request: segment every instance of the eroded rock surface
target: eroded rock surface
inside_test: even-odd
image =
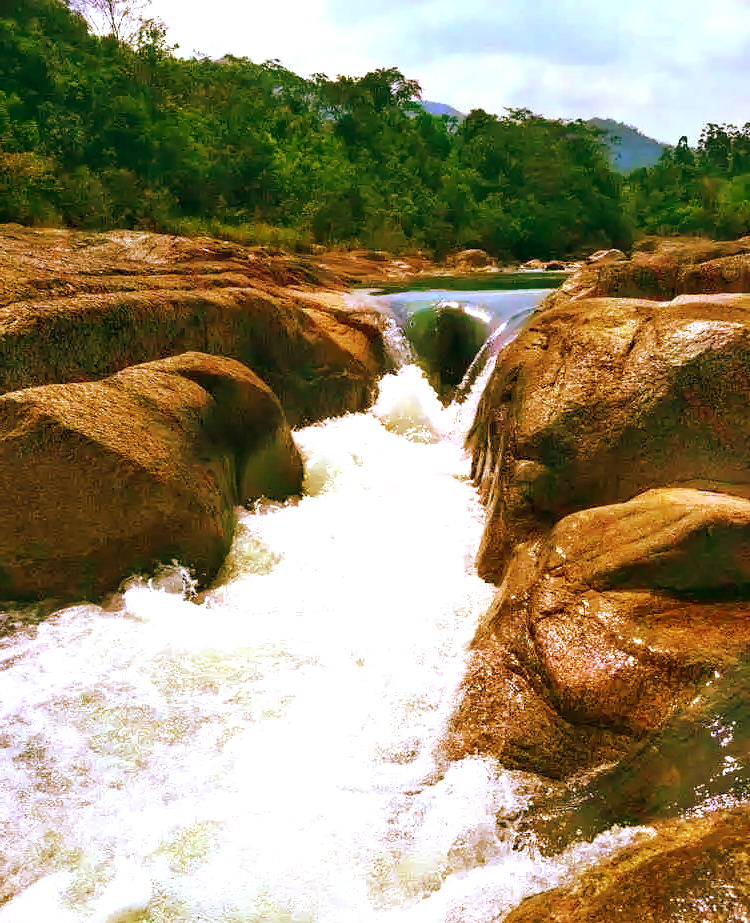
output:
[[[599,260],[596,253],[558,289],[551,293],[542,304],[543,311],[585,298],[608,297],[668,300],[682,294],[704,294],[750,292],[750,236],[736,241],[714,241],[697,238],[648,238],[635,247],[631,259]],[[620,251],[602,251],[601,253],[621,253]]]
[[[273,255],[264,250],[205,238],[192,239],[130,231],[90,234],[60,230],[38,231],[7,225],[0,228],[0,393],[46,384],[101,379],[128,366],[194,350],[234,358],[253,369],[277,394],[292,426],[368,407],[380,375],[391,369],[383,338],[383,320],[373,309],[347,309],[342,296],[315,290],[342,288],[341,280],[325,267],[297,257]]]
[[[563,888],[529,898],[507,920],[598,921],[610,918],[675,923],[693,919],[740,922],[748,905],[747,803],[725,814],[716,805],[737,804],[750,796],[747,719],[750,706],[750,261],[750,239],[728,244],[688,241],[646,247],[630,260],[582,270],[550,297],[532,322],[500,356],[468,437],[475,480],[490,511],[477,562],[480,575],[499,585],[493,604],[476,632],[463,682],[444,743],[449,758],[489,754],[505,766],[547,776],[547,788],[531,802],[515,827],[519,842],[551,855],[620,825],[658,823],[659,833]],[[706,817],[672,820],[695,810]]]
[[[467,443],[472,452],[472,473],[490,509],[477,564],[481,577],[499,583],[515,545],[545,535],[559,519],[576,510],[627,500],[650,487],[678,485],[750,496],[750,414],[750,294],[710,295],[684,295],[666,303],[637,299],[585,299],[541,313],[501,355],[479,405]]]
[[[220,566],[230,546],[235,525],[235,506],[262,496],[281,499],[302,490],[302,463],[280,404],[266,383],[238,361],[194,352],[128,368],[104,380],[24,389],[0,396],[0,598],[95,598],[114,590],[125,576],[174,559],[193,570],[204,585]]]
[[[746,806],[658,825],[654,832],[640,835],[634,843],[603,864],[582,874],[568,888],[559,888],[529,897],[509,915],[496,919],[498,923],[557,923],[600,923],[605,920],[616,920],[625,923],[685,923],[699,920],[703,923],[743,923],[750,905],[750,809]]]
[[[453,724],[453,753],[490,752],[506,764],[558,778],[622,757],[640,737],[659,728],[693,696],[697,684],[714,671],[725,672],[750,652],[750,501],[729,495],[682,489],[650,490],[628,502],[585,510],[560,520],[545,541],[518,547],[493,604],[476,634],[464,694]]]

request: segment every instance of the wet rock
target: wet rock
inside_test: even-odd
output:
[[[333,275],[297,257],[270,255],[266,250],[205,238],[192,239],[129,231],[92,234],[2,226],[0,236],[0,393],[46,384],[101,379],[128,366],[194,350],[234,358],[251,368],[275,391],[292,425],[367,408],[373,399],[378,377],[391,368],[383,337],[384,324],[374,311],[347,310],[342,295],[312,291],[341,284]]]
[[[746,411],[750,393],[750,294],[723,294],[711,296],[683,295],[667,303],[630,299],[587,299],[541,313],[502,354],[481,399],[467,443],[472,453],[472,474],[488,506],[489,515],[477,561],[480,576],[499,583],[515,545],[546,534],[556,522],[573,511],[627,500],[650,487],[677,485],[750,496],[750,420]]]
[[[452,722],[450,745],[453,757],[477,752],[497,756],[505,765],[559,778],[623,757],[638,739],[659,729],[681,707],[685,707],[706,675],[731,670],[750,650],[750,501],[724,494],[682,489],[650,490],[626,503],[584,510],[560,520],[544,542],[517,547],[502,585],[473,642],[473,653],[459,706]]]
[[[128,368],[101,381],[39,387],[12,392],[0,398],[0,597],[7,599],[58,597],[68,599],[97,598],[115,589],[124,577],[174,559],[193,569],[203,585],[217,572],[232,542],[236,506],[262,496],[279,499],[301,491],[302,463],[278,400],[256,374],[232,359],[192,353]]]
[[[678,923],[701,920],[705,923],[743,923],[750,900],[750,810],[746,804],[732,809],[658,825],[654,831],[641,834],[635,842],[610,859],[577,877],[573,884],[529,897],[509,915],[500,917],[505,923],[598,923],[603,920],[617,920],[623,923]]]
[[[615,825],[628,826],[654,823],[750,797],[750,730],[747,719],[750,712],[750,659],[744,658],[737,666],[733,665],[724,672],[712,671],[705,682],[700,683],[693,698],[670,717],[658,732],[648,735],[620,761],[548,786],[534,796],[517,823],[518,839],[548,855],[558,854],[575,842],[590,841]]]

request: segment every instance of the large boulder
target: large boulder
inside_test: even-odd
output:
[[[217,572],[230,546],[235,523],[235,506],[263,496],[280,500],[301,490],[303,467],[278,399],[258,376],[233,359],[192,353],[129,368],[101,381],[37,387],[4,394],[0,399],[0,598],[98,598],[115,589],[124,577],[174,559],[193,570],[203,585]]]
[[[750,904],[750,811],[747,804],[730,809],[661,824],[656,829],[642,832],[633,843],[602,864],[581,874],[570,884],[526,898],[512,913],[496,918],[495,923],[583,923],[600,923],[604,920],[615,920],[619,923],[679,923],[697,921],[704,923],[740,923],[747,919],[746,911]]]
[[[587,258],[586,263],[589,265],[604,265],[627,260],[627,256],[620,249],[607,249],[597,251]]]
[[[469,249],[458,252],[452,259],[452,262],[457,269],[464,270],[484,267],[488,265],[489,261],[488,253],[481,249]]]
[[[497,597],[475,635],[464,689],[451,725],[448,745],[453,758],[470,753],[492,754],[506,765],[560,778],[624,757],[640,739],[656,731],[694,697],[695,688],[709,675],[729,673],[750,649],[750,501],[725,494],[685,489],[654,489],[624,503],[584,510],[563,518],[544,541],[517,547]]]
[[[624,501],[651,487],[678,485],[750,496],[750,417],[746,411],[750,397],[750,294],[725,294],[710,296],[683,295],[667,303],[632,299],[585,299],[542,312],[501,355],[481,400],[466,444],[472,451],[472,473],[490,510],[477,561],[480,576],[499,583],[515,545],[546,534],[559,519],[577,510]]]
[[[46,384],[101,379],[128,366],[194,350],[234,358],[253,369],[276,393],[292,426],[368,407],[374,397],[378,377],[391,368],[383,336],[386,321],[372,309],[347,307],[343,294],[317,292],[313,289],[339,284],[329,273],[297,258],[277,256],[227,242],[123,231],[92,235],[69,231],[34,231],[5,225],[0,234],[0,393]]]
[[[750,236],[737,241],[713,241],[697,238],[647,238],[635,247],[631,259],[625,258],[621,251],[601,251],[589,258],[584,266],[547,297],[541,306],[544,310],[586,298],[608,297],[668,300],[680,294],[701,294],[750,292]],[[613,261],[608,254],[620,254]]]

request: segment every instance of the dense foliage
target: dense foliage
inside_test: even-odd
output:
[[[720,238],[732,238],[750,234],[750,121],[741,130],[732,125],[707,124],[703,131],[696,151],[691,150],[684,136],[675,149],[665,151],[658,164],[649,169],[643,168],[632,172],[628,177],[625,204],[632,221],[640,228],[649,233],[705,234]]]
[[[441,257],[451,249],[479,246],[498,257],[565,256],[608,245],[627,246],[637,225],[651,230],[675,219],[666,206],[655,210],[650,196],[655,188],[665,201],[676,196],[674,185],[687,177],[703,203],[709,187],[716,190],[712,206],[725,225],[740,228],[747,188],[738,169],[740,147],[732,148],[721,181],[704,183],[703,163],[663,162],[651,171],[640,171],[624,191],[622,178],[611,170],[600,131],[581,121],[551,121],[524,110],[509,110],[503,118],[475,109],[462,123],[421,110],[419,86],[394,68],[374,71],[361,78],[298,77],[274,61],[257,64],[243,57],[180,59],[166,43],[163,23],[141,19],[128,35],[97,36],[73,6],[86,8],[86,0],[0,0],[0,220],[90,228],[145,227],[178,232],[198,231],[307,246],[315,242],[392,250],[425,249]],[[705,147],[717,163],[718,148],[707,135]],[[692,190],[684,206],[695,207]]]

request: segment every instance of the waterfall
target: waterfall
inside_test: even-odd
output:
[[[488,923],[530,893],[554,886],[628,842],[638,830],[614,828],[549,858],[517,834],[516,819],[545,783],[531,774],[503,770],[484,758],[445,764],[438,745],[463,670],[465,650],[494,590],[476,576],[473,563],[484,517],[461,445],[489,369],[478,378],[465,403],[443,408],[418,369],[408,364],[382,381],[379,399],[370,412],[326,421],[294,433],[307,466],[304,498],[237,511],[238,527],[232,550],[215,585],[199,595],[178,563],[149,580],[131,578],[117,605],[72,605],[39,622],[32,608],[3,614],[17,629],[0,640],[0,818],[4,847],[0,865],[0,923],[241,923]]]

